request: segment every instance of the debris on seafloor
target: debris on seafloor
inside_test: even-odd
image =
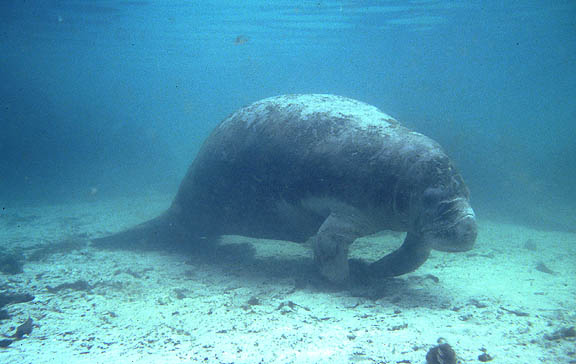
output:
[[[500,306],[500,309],[504,311],[515,315],[521,317],[526,317],[530,316],[530,314],[522,311],[509,309],[502,306]]]
[[[572,327],[565,327],[555,331],[553,333],[544,335],[544,338],[551,341],[556,340],[558,340],[566,338],[572,338],[576,337],[576,330],[574,326],[570,326]]]
[[[16,328],[16,332],[12,335],[7,337],[12,338],[19,340],[22,339],[25,335],[27,336],[31,334],[33,330],[33,320],[30,316],[25,322]]]
[[[481,353],[478,357],[478,360],[482,362],[486,362],[490,361],[494,359],[494,356],[491,355],[486,352],[488,351],[484,348],[481,348],[482,354]]]
[[[64,283],[54,287],[48,286],[46,288],[48,292],[52,293],[56,293],[62,290],[66,290],[66,289],[78,291],[85,291],[89,292],[94,287],[87,282],[88,281],[82,280],[76,280],[78,281],[68,283]]]
[[[15,333],[12,335],[4,335],[7,339],[0,340],[0,348],[5,348],[12,344],[14,341],[21,340],[26,336],[32,334],[34,321],[31,317],[27,317],[29,318],[22,324],[17,327]]]
[[[543,262],[539,262],[536,266],[535,268],[539,271],[545,273],[555,275],[556,273],[556,272],[547,267]]]
[[[10,304],[21,303],[28,302],[34,300],[35,297],[33,295],[26,293],[11,293],[5,292],[7,293],[0,293],[0,308]]]
[[[297,304],[292,301],[283,301],[276,309],[276,310],[280,310],[282,314],[285,314],[289,312],[294,312],[298,309],[301,308],[307,311],[311,311],[310,308]]]
[[[493,360],[493,357],[490,355],[486,353],[483,353],[478,356],[478,360],[482,362],[487,362]]]
[[[6,306],[12,304],[28,302],[34,300],[35,297],[33,295],[25,293],[5,293],[0,293],[0,321],[8,319],[11,317],[7,310],[3,309],[5,305]]]
[[[452,347],[447,343],[445,339],[439,337],[438,342],[437,340],[438,345],[431,348],[428,352],[426,356],[426,364],[459,364],[461,363]]]

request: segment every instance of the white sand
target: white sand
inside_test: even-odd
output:
[[[465,363],[477,363],[482,348],[495,358],[491,363],[570,363],[576,361],[574,339],[546,340],[543,335],[576,324],[576,234],[547,232],[480,219],[480,233],[476,248],[468,253],[452,254],[435,252],[426,264],[416,272],[399,278],[344,290],[328,286],[320,281],[314,272],[309,248],[295,243],[259,240],[233,236],[223,238],[222,258],[206,255],[191,256],[156,252],[102,251],[89,247],[46,255],[41,260],[25,262],[24,273],[13,275],[0,274],[1,291],[32,293],[34,301],[6,306],[12,318],[1,322],[0,333],[9,335],[31,315],[36,325],[31,335],[0,350],[0,363],[195,363],[425,363],[426,352],[443,336]],[[21,249],[28,258],[41,246],[53,245],[71,237],[101,236],[151,218],[168,206],[170,196],[149,196],[143,198],[35,208],[6,208],[0,218],[0,245],[4,250]],[[353,246],[353,255],[376,259],[401,240],[403,236],[381,235],[360,240]],[[91,286],[89,290],[66,289],[51,291],[54,286],[85,280]],[[534,269],[541,261],[558,274],[547,274]],[[527,239],[532,239],[536,250],[524,248]],[[511,311],[524,312],[529,316],[519,316]],[[256,251],[251,257],[249,245]]]

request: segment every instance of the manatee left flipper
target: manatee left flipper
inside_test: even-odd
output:
[[[416,234],[408,232],[403,244],[396,250],[371,264],[367,268],[367,273],[372,277],[380,278],[397,276],[415,271],[418,268],[427,260],[432,249],[430,245],[425,242]]]
[[[374,232],[369,223],[359,215],[342,213],[332,212],[326,219],[319,229],[316,235],[312,238],[315,260],[319,266],[320,273],[331,282],[338,283],[343,283],[347,281],[350,273],[348,262],[348,256],[349,246],[358,238]]]

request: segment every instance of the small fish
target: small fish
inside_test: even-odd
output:
[[[240,35],[235,38],[234,43],[237,45],[241,45],[247,43],[249,40],[249,38],[243,35]]]

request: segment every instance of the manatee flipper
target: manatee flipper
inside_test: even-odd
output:
[[[359,237],[372,233],[370,226],[363,218],[357,215],[332,212],[320,227],[316,235],[312,238],[314,246],[314,256],[315,260],[319,266],[320,273],[331,282],[342,283],[348,280],[350,272],[349,273],[348,256],[349,246]]]
[[[100,238],[92,239],[92,245],[97,248],[114,249],[143,250],[178,249],[188,246],[191,241],[194,241],[194,237],[188,229],[184,228],[169,210],[156,218],[140,224],[127,230],[108,236]]]
[[[414,271],[422,265],[428,258],[431,250],[431,246],[425,242],[417,235],[409,232],[406,237],[402,245],[396,250],[368,266],[368,273],[371,277],[380,278],[397,276]]]

